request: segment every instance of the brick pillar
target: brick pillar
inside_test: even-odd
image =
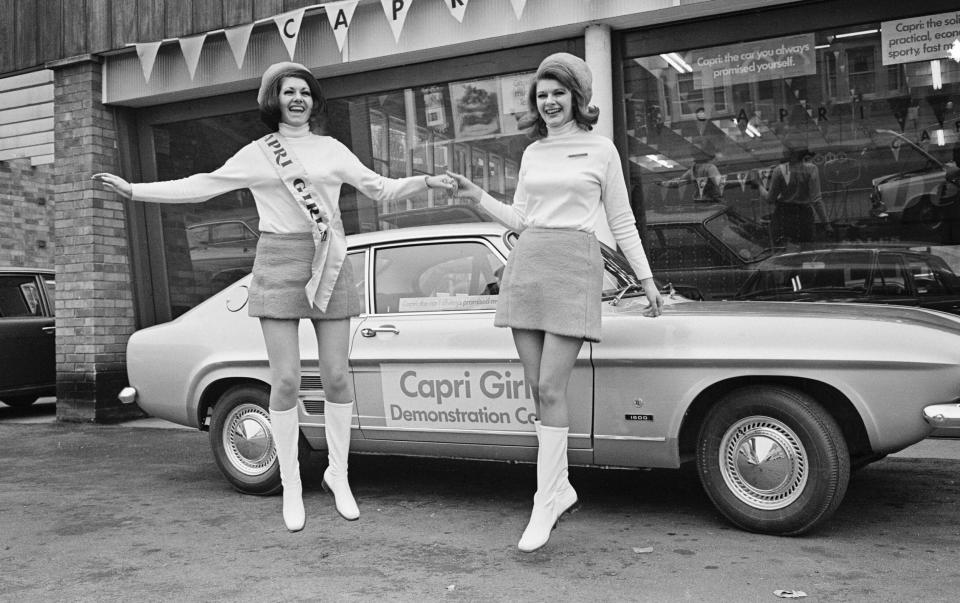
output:
[[[103,171],[120,173],[115,119],[110,109],[101,104],[102,71],[99,58],[85,55],[53,62],[46,66],[55,71],[55,231],[57,387],[57,418],[61,421],[84,422],[110,422],[143,415],[137,407],[120,405],[117,395],[126,382],[125,343],[135,327],[125,208],[123,200],[90,179],[92,174]]]

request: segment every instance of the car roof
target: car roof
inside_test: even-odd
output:
[[[646,223],[649,225],[679,223],[701,223],[708,219],[729,211],[725,205],[719,204],[701,204],[697,205],[686,204],[665,208],[646,211]]]
[[[53,276],[56,272],[52,269],[17,267],[4,267],[0,266],[0,273],[15,274],[41,274]]]
[[[478,222],[476,223],[465,223],[409,227],[348,235],[348,245],[353,246],[360,246],[426,238],[458,236],[501,236],[508,231],[507,227],[495,222]]]

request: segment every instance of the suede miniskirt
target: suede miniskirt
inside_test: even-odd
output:
[[[356,287],[350,260],[345,260],[339,274],[326,310],[322,312],[308,301],[304,288],[310,278],[315,246],[311,233],[269,233],[263,232],[258,240],[248,300],[248,314],[253,317],[281,319],[296,319],[305,318],[321,320],[343,319],[358,315],[364,309]]]
[[[603,266],[599,242],[593,233],[570,229],[528,228],[522,232],[508,259],[501,282],[495,317],[495,326],[542,331],[599,343],[601,331],[601,295],[603,280]]]

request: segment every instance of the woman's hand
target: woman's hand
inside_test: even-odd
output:
[[[454,179],[459,191],[459,196],[468,198],[475,203],[479,203],[480,200],[483,193],[483,190],[466,177],[462,175],[447,171],[447,176]]]
[[[108,173],[97,173],[92,176],[91,179],[102,183],[109,189],[119,194],[127,199],[131,199],[133,193],[131,184],[121,177]]]
[[[656,285],[655,280],[651,277],[642,280],[641,284],[643,287],[645,295],[649,303],[649,307],[643,312],[644,316],[651,317],[656,317],[661,315],[663,306],[663,298]]]
[[[452,194],[456,192],[457,186],[455,179],[447,175],[434,175],[430,176],[426,176],[425,179],[426,186],[430,189],[444,189]]]

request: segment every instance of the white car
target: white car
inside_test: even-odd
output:
[[[851,469],[925,439],[935,424],[960,424],[960,318],[936,312],[898,307],[762,302],[694,302],[670,298],[661,318],[643,317],[646,301],[622,257],[606,248],[602,343],[584,345],[570,378],[569,459],[572,465],[675,468],[696,459],[703,486],[720,511],[735,524],[749,530],[780,534],[800,534],[825,521],[843,500]],[[399,229],[349,236],[350,256],[366,312],[353,320],[349,357],[357,399],[352,452],[534,462],[536,458],[533,403],[509,330],[492,327],[500,273],[517,235],[492,222]],[[130,385],[121,396],[154,416],[210,432],[214,456],[225,477],[242,493],[269,494],[281,488],[268,415],[269,370],[259,325],[245,313],[249,275],[173,321],[139,331],[130,338],[126,355]],[[324,447],[324,396],[316,361],[316,343],[308,320],[301,325],[302,378],[299,404],[303,453]]]

